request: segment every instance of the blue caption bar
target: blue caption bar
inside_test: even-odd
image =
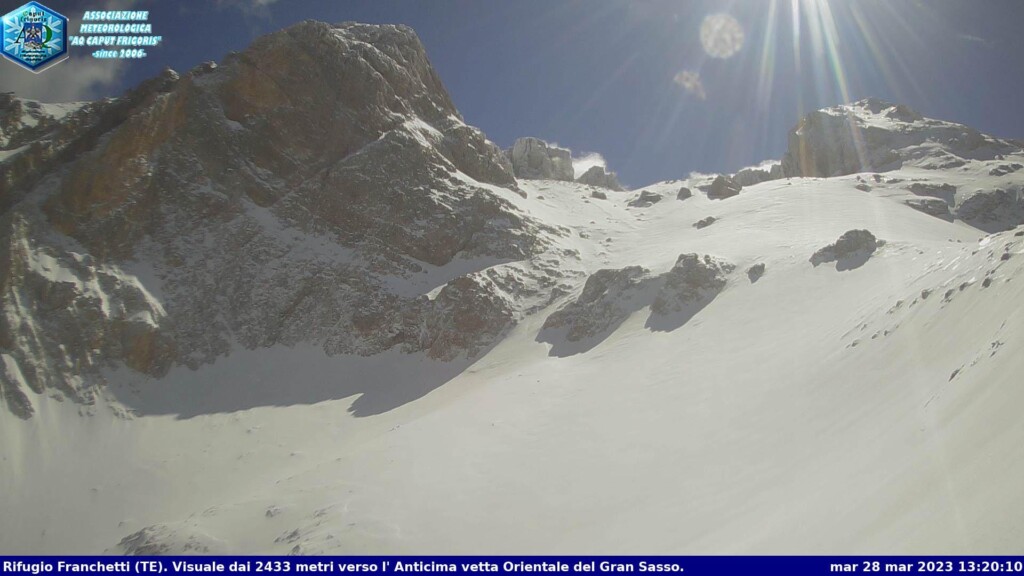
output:
[[[592,574],[644,573],[651,574],[681,573],[691,575],[748,574],[762,575],[784,574],[789,576],[837,574],[1024,574],[1024,556],[973,557],[843,556],[650,556],[646,557],[578,556],[553,556],[535,557],[513,556],[323,557],[216,556],[196,557],[138,557],[127,559],[104,557],[0,557],[0,575],[88,574],[302,574],[306,573],[329,574],[533,574],[537,573]]]

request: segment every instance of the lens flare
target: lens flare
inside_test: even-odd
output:
[[[674,78],[674,82],[682,87],[689,93],[701,100],[706,99],[707,95],[700,77],[699,73],[691,70],[685,70],[678,73]]]
[[[735,18],[727,14],[717,12],[706,17],[702,23],[700,30],[700,38],[704,51],[711,57],[724,59],[732,57],[743,47],[745,36],[743,28]]]

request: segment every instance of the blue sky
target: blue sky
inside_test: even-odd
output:
[[[626,183],[635,186],[697,172],[731,171],[783,154],[787,133],[804,111],[871,96],[908,104],[928,116],[961,122],[998,136],[1024,138],[1024,2],[1009,0],[291,0],[146,1],[102,0],[91,2],[48,1],[43,3],[73,18],[84,10],[126,6],[150,10],[154,31],[166,40],[143,61],[124,63],[92,60],[85,49],[72,49],[72,60],[36,77],[6,62],[0,68],[0,88],[45,101],[115,95],[167,66],[181,70],[243,48],[255,37],[304,19],[410,24],[417,31],[464,118],[505,148],[518,136],[537,136],[583,152],[599,152]],[[729,14],[742,27],[743,45],[729,58],[710,57],[700,39],[701,24],[712,14]],[[689,91],[674,80],[685,70],[691,80]],[[0,0],[0,10],[7,12],[23,2]]]

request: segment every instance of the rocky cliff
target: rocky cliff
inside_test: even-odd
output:
[[[121,98],[95,103],[54,107],[5,96],[0,103],[4,176],[0,193],[0,359],[0,391],[9,409],[26,418],[34,411],[28,390],[91,403],[103,383],[103,368],[120,365],[157,377],[176,364],[198,367],[240,346],[250,348],[315,341],[329,354],[373,354],[393,348],[446,360],[486,350],[523,312],[522,295],[553,283],[560,272],[542,263],[550,238],[563,233],[529,218],[511,203],[519,190],[508,159],[480,131],[464,123],[412,30],[404,26],[336,25],[307,21],[259,39],[249,49],[181,75],[168,71]]]
[[[549,144],[537,138],[527,137],[517,139],[512,148],[506,151],[514,173],[517,178],[530,179],[546,179],[566,181],[572,181],[574,175],[570,150]]]

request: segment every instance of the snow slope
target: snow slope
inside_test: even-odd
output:
[[[110,418],[103,403],[80,418],[77,404],[35,401],[37,418],[0,418],[0,553],[196,552],[287,553],[1019,553],[1024,536],[1024,461],[1020,457],[1024,316],[1024,238],[1015,230],[989,235],[960,221],[937,218],[902,204],[895,184],[856,189],[872,174],[763,181],[726,200],[710,200],[689,181],[666,182],[596,200],[590,187],[569,182],[520,181],[527,198],[494,186],[503,198],[539,221],[572,230],[559,247],[580,254],[563,262],[573,288],[553,305],[524,319],[498,345],[474,361],[447,363],[393,351],[372,357],[326,356],[316,345],[238,350],[194,371],[178,365],[163,379],[149,379],[127,370],[109,373],[111,413],[128,404],[150,415]],[[580,346],[561,347],[538,338],[546,316],[577,297],[588,276],[599,269],[642,265],[655,275],[667,272],[682,253],[708,254],[735,265],[722,292],[679,326],[651,327],[649,303],[641,302],[622,324]],[[847,265],[810,263],[811,255],[850,229],[867,229],[885,243],[869,257]],[[662,198],[644,209],[627,205],[644,190]],[[885,179],[921,179],[920,167],[884,173]],[[746,270],[763,262],[764,275],[752,282]],[[675,199],[684,184],[695,190],[691,199]],[[709,215],[717,221],[699,230],[692,225]]]

